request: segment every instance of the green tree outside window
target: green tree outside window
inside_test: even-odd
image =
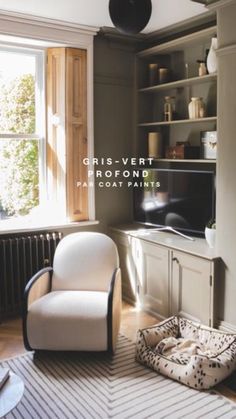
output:
[[[1,141],[0,158],[1,181],[0,192],[0,206],[6,212],[8,216],[26,215],[32,208],[39,204],[39,168],[38,141],[30,139],[7,139]],[[31,134],[35,133],[35,81],[32,74],[27,74],[22,76],[18,77],[7,85],[3,86],[0,93],[0,129],[1,133]]]

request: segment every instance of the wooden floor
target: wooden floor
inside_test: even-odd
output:
[[[22,336],[22,325],[20,319],[10,319],[12,320],[3,321],[0,325],[0,360],[16,356],[25,353]],[[123,303],[121,329],[121,333],[135,342],[136,333],[139,328],[143,328],[158,323],[158,319],[126,303]],[[215,389],[223,395],[236,402],[236,373],[227,380],[222,384],[218,385]],[[232,390],[233,387],[235,391]]]
[[[25,349],[23,344],[22,333],[22,324],[21,319],[13,319],[3,321],[0,325],[0,359],[4,359],[16,356],[21,354],[25,352]]]

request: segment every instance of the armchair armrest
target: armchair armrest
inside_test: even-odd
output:
[[[108,313],[107,317],[108,339],[108,351],[114,354],[117,339],[120,327],[121,315],[122,296],[121,295],[121,272],[120,267],[114,271],[110,285],[108,297]]]
[[[23,321],[23,336],[24,342],[26,349],[31,350],[28,340],[27,335],[27,323],[26,325],[27,319],[28,307],[35,301],[44,295],[51,291],[51,280],[53,269],[52,267],[45,267],[35,274],[26,285],[23,298],[23,311],[22,315]]]
[[[47,267],[42,269],[33,276],[27,284],[25,288],[24,295],[24,301],[26,304],[26,309],[28,309],[28,306],[41,297],[49,292],[51,288],[51,276],[53,269],[52,267]]]

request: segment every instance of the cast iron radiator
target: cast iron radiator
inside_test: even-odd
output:
[[[51,266],[52,265],[54,253],[57,246],[62,237],[62,233],[58,232],[51,233],[41,233],[32,235],[2,236],[0,239],[0,319],[16,315],[21,312],[23,292],[26,284],[36,272],[47,265]]]

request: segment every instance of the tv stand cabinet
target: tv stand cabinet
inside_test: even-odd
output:
[[[214,311],[215,289],[220,259],[213,249],[209,248],[204,239],[196,238],[192,241],[168,232],[158,231],[154,229],[146,229],[136,224],[110,228],[110,234],[117,245],[119,254],[122,273],[122,284],[123,298],[133,304],[137,304],[143,309],[163,319],[173,315],[179,315],[209,326],[214,326],[215,315]]]

